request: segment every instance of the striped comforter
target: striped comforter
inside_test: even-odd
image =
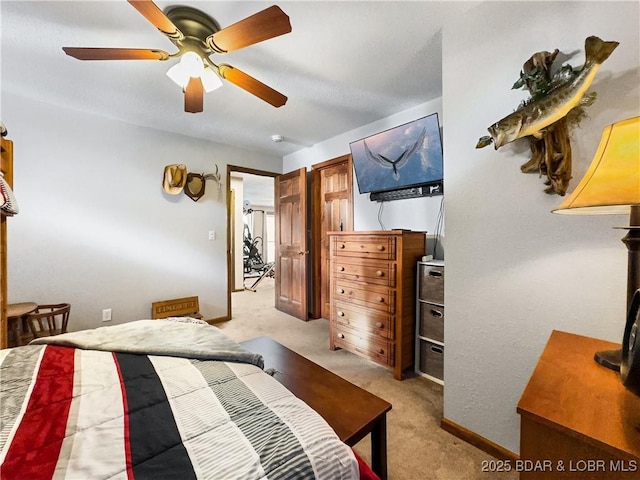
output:
[[[214,479],[218,480],[243,479],[358,479],[358,464],[351,449],[342,443],[321,417],[255,364],[204,358],[194,358],[77,348],[68,345],[32,345],[0,351],[0,476],[3,480],[18,479]]]

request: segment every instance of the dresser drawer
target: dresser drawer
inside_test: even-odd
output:
[[[433,304],[419,302],[419,335],[434,340],[441,342],[444,342],[444,329],[445,307]]]
[[[392,287],[396,286],[396,263],[381,260],[361,259],[350,257],[339,257],[334,259],[332,266],[333,273],[335,278],[345,280],[357,282],[364,282]]]
[[[365,235],[361,236],[353,235],[346,237],[341,237],[337,236],[332,238],[332,252],[335,256],[342,257],[351,257],[395,260],[396,256],[396,238],[389,236],[375,236]]]
[[[395,317],[390,314],[373,310],[360,309],[348,304],[340,302],[335,302],[331,320],[335,321],[335,323],[350,328],[356,329],[362,332],[393,340],[395,337]]]
[[[441,304],[444,304],[444,266],[440,266],[424,264],[419,264],[419,299],[429,302]]]
[[[395,313],[395,290],[380,286],[370,285],[356,285],[343,281],[336,281],[334,288],[334,301],[339,302],[346,303],[391,313]]]
[[[334,341],[335,346],[356,353],[363,355],[380,363],[391,366],[395,364],[395,353],[394,343],[379,337],[369,335],[332,322]]]

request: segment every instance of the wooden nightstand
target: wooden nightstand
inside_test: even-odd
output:
[[[568,478],[584,480],[591,479],[640,479],[640,398],[624,388],[618,374],[599,365],[592,359],[595,351],[620,348],[617,344],[554,330],[516,409],[521,416],[520,461],[517,465],[521,479],[545,479]]]

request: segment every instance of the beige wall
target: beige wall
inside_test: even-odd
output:
[[[639,2],[486,2],[443,30],[443,100],[445,175],[445,202],[447,225],[445,300],[447,315],[445,326],[445,417],[515,452],[519,451],[519,420],[515,406],[553,328],[621,343],[625,316],[626,292],[626,249],[620,240],[624,233],[611,227],[628,224],[628,218],[617,216],[568,217],[549,213],[562,201],[560,196],[545,194],[543,180],[535,174],[523,175],[519,169],[530,157],[526,140],[499,148],[474,149],[478,138],[487,134],[487,127],[513,111],[527,92],[511,89],[524,63],[535,51],[561,49],[565,62],[579,68],[584,62],[584,39],[591,35],[621,43],[597,74],[591,90],[598,93],[597,101],[587,109],[588,115],[572,133],[573,177],[569,187],[572,192],[593,157],[604,126],[640,114],[640,59]]]
[[[9,301],[70,302],[72,306],[70,330],[102,326],[101,311],[107,307],[113,310],[113,324],[149,317],[151,301],[198,294],[202,313],[207,319],[225,315],[227,310],[226,209],[226,184],[219,191],[215,184],[208,180],[205,196],[195,203],[187,195],[168,196],[161,187],[164,165],[182,162],[192,171],[209,173],[215,171],[215,163],[223,173],[227,164],[280,171],[281,159],[214,143],[124,123],[19,97],[3,91],[2,118],[15,143],[15,191],[22,211],[9,222],[8,247]],[[207,239],[210,230],[216,230],[217,240]]]

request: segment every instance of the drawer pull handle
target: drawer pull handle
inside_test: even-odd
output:
[[[344,289],[340,289],[342,288],[338,289],[338,293],[340,294],[344,294],[345,290],[344,292]]]
[[[377,272],[376,270],[376,274],[379,278],[380,277],[384,276],[384,272],[380,270],[378,270]]]
[[[343,243],[344,244],[340,244],[339,247],[341,249],[345,249],[346,247],[347,246]]]
[[[379,354],[384,354],[384,351],[381,347],[378,351]]]
[[[432,316],[441,318],[443,315],[441,311],[433,309],[431,309],[430,312]]]
[[[443,275],[443,273],[441,271],[437,270],[430,270],[429,272],[429,276],[436,277],[442,277]]]
[[[385,246],[381,245],[379,245],[378,247],[377,245],[377,250],[382,252],[383,251],[385,250]]]
[[[344,266],[340,266],[339,269],[339,271],[345,271],[345,267]]]
[[[444,351],[443,348],[435,345],[431,345],[433,346],[430,346],[430,350],[434,353],[441,355],[445,352]]]
[[[345,315],[346,314],[342,311],[337,311],[337,315],[341,317],[344,317]]]
[[[379,298],[378,296],[378,301],[382,303],[385,301],[384,297],[380,296]]]
[[[342,339],[346,338],[344,337],[346,336],[342,333],[338,333],[338,337]]]
[[[375,326],[378,328],[382,328],[383,327],[383,323],[381,322],[376,322]]]

